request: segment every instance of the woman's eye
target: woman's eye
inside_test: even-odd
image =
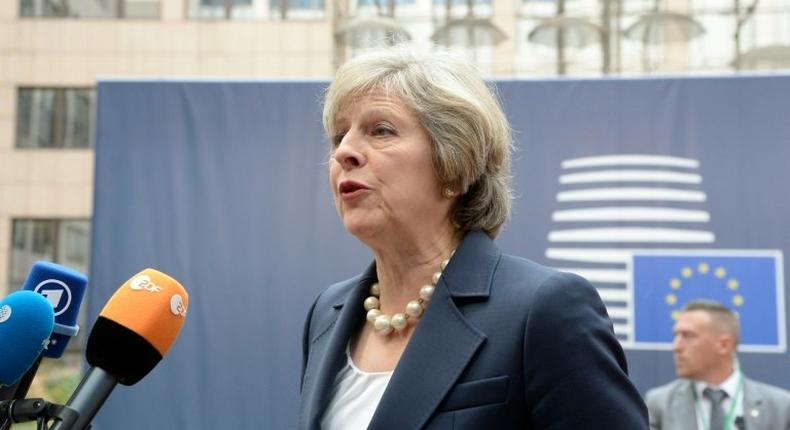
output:
[[[373,130],[373,134],[377,136],[384,136],[394,134],[394,130],[391,127],[383,125],[376,125]]]
[[[332,146],[335,147],[339,146],[339,145],[342,141],[345,135],[345,133],[337,133],[339,134],[335,134],[332,139]]]

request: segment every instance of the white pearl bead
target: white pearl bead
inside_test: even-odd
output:
[[[406,307],[406,314],[407,314],[411,317],[419,317],[422,313],[423,309],[422,306],[419,301],[415,300],[409,301]]]
[[[394,329],[400,331],[407,327],[408,321],[406,315],[402,313],[396,313],[391,317],[390,323]]]
[[[428,303],[432,298],[435,292],[435,288],[439,281],[442,275],[442,271],[446,268],[455,252],[454,249],[448,258],[442,261],[440,265],[440,271],[432,274],[432,285],[424,285],[420,290],[419,295],[419,299],[408,302],[405,313],[398,313],[391,316],[384,314],[380,309],[381,304],[380,299],[381,288],[377,282],[372,284],[369,289],[371,295],[364,300],[364,307],[367,311],[366,315],[366,319],[373,324],[375,332],[380,335],[386,336],[395,330],[400,331],[405,329],[410,324],[416,324],[419,318],[423,313]]]
[[[421,288],[421,289],[419,294],[420,298],[427,302],[428,301],[430,301],[434,292],[435,288],[433,285],[426,285]]]
[[[374,324],[374,328],[378,334],[384,335],[388,335],[393,329],[390,321],[390,317],[386,315],[382,314],[375,319]]]
[[[382,314],[380,310],[378,309],[372,309],[367,312],[367,314],[366,318],[369,322],[373,323],[376,319],[376,318]]]

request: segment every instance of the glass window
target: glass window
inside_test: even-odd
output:
[[[89,235],[90,237],[89,225],[87,221],[80,221],[64,220],[59,223],[56,255],[59,263],[76,269],[84,273],[88,270],[90,244]]]
[[[294,18],[319,18],[323,16],[324,4],[324,0],[270,0],[270,8],[272,17],[281,19]]]
[[[248,6],[252,4],[252,0],[200,0],[200,6],[226,6],[226,5],[231,7],[236,6]]]
[[[189,18],[196,18],[221,19],[248,19],[265,18],[264,14],[261,10],[261,3],[265,4],[265,0],[188,0]]]
[[[286,10],[302,9],[323,10],[324,8],[324,0],[286,0],[285,3]],[[271,4],[272,12],[282,12],[283,4],[283,0],[271,0]]]
[[[94,94],[93,89],[56,88],[19,88],[17,102],[17,115],[16,146],[20,148],[86,148],[91,146],[91,139],[92,109]]]
[[[470,4],[490,4],[492,0],[450,0],[449,2],[452,7],[462,7],[467,6]],[[434,5],[447,5],[447,0],[433,0]]]
[[[188,0],[188,14],[190,18],[205,19],[220,19],[243,20],[266,19],[324,19],[325,0],[198,0]]]
[[[15,219],[12,223],[12,243],[10,267],[9,291],[18,290],[24,282],[33,264],[40,259],[65,265],[83,273],[87,274],[89,261],[90,247],[90,222],[85,220],[27,219]]]
[[[435,16],[440,19],[437,21],[447,23],[448,20],[457,20],[479,18],[490,18],[493,14],[492,4],[491,0],[432,0],[433,8]],[[480,36],[474,36],[476,40]]]
[[[358,0],[358,6],[375,6],[379,7],[384,8],[389,5],[391,0]],[[394,3],[399,6],[404,5],[410,5],[415,4],[416,0],[394,0]]]
[[[160,14],[160,0],[20,0],[20,16],[25,17],[83,18],[158,18]]]

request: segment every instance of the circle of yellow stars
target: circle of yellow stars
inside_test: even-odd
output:
[[[681,289],[684,281],[691,278],[696,274],[702,276],[707,276],[711,275],[723,282],[726,287],[734,293],[731,299],[732,306],[739,307],[745,303],[744,297],[738,292],[740,285],[738,279],[734,277],[728,277],[727,271],[724,267],[720,266],[713,268],[706,262],[701,262],[695,267],[689,266],[685,266],[680,270],[680,275],[669,280],[669,285],[671,292],[665,296],[665,302],[670,306],[675,306],[678,302],[678,296],[674,293]],[[671,313],[672,320],[676,320],[679,313],[677,309]]]

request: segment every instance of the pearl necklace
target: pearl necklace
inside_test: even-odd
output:
[[[423,286],[420,290],[418,299],[409,301],[406,306],[405,312],[401,313],[397,313],[391,316],[385,314],[380,311],[380,287],[378,283],[373,283],[370,288],[370,292],[371,296],[367,297],[364,302],[364,307],[367,312],[367,321],[373,324],[374,329],[377,334],[384,336],[388,335],[394,331],[400,332],[408,326],[409,321],[416,323],[417,318],[421,316],[431,299],[437,284],[445,268],[455,252],[452,251],[449,258],[442,261],[440,271],[433,274],[432,279],[432,284]]]

